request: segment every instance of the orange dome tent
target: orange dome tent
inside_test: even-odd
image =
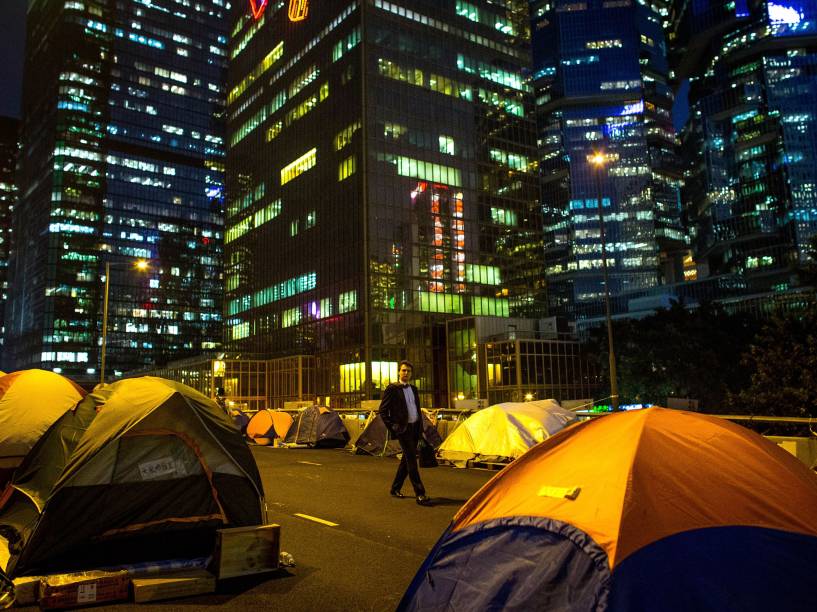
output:
[[[284,438],[293,422],[293,417],[286,412],[264,409],[266,410],[260,410],[252,417],[247,425],[246,436],[260,445],[267,445],[271,443],[274,438]]]
[[[530,450],[489,482],[463,506],[424,563],[400,603],[399,610],[567,610],[660,611],[717,610],[722,611],[817,610],[817,593],[812,584],[817,571],[817,477],[795,457],[748,429],[720,418],[658,408],[609,415],[565,429]]]

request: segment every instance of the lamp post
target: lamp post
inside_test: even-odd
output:
[[[100,359],[100,383],[104,385],[105,381],[106,354],[107,334],[108,308],[109,300],[110,277],[111,261],[105,261],[105,278],[103,308],[102,333]],[[134,268],[142,271],[148,269],[148,262],[144,260],[139,260],[133,264]]]
[[[613,337],[610,302],[609,279],[607,261],[605,229],[602,201],[602,174],[607,160],[605,154],[598,151],[588,158],[595,168],[597,188],[601,251],[605,301],[606,322],[608,339],[608,351],[611,399],[613,411],[617,411],[619,406],[619,399],[617,381],[616,362]]]

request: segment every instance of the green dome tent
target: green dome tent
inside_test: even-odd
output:
[[[249,526],[263,523],[265,516],[263,491],[257,467],[248,447],[230,419],[215,402],[187,386],[160,378],[142,377],[99,386],[74,409],[65,414],[45,434],[26,457],[0,500],[0,534],[9,541],[10,558],[5,571],[13,577],[159,559],[206,555],[212,551],[216,529],[226,526]]]

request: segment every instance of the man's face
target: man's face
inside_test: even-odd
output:
[[[400,382],[404,384],[408,383],[411,379],[412,375],[412,368],[404,364],[400,366],[399,373],[399,378]]]

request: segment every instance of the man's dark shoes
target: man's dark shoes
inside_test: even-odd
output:
[[[426,506],[430,506],[431,504],[431,500],[428,496],[424,495],[419,495],[416,497],[416,501],[418,505]]]
[[[391,490],[390,491],[390,495],[397,498],[404,498],[405,496],[398,490],[393,489]]]

